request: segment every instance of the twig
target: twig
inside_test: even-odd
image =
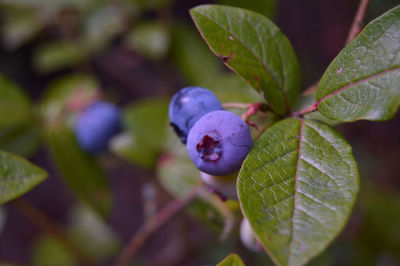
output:
[[[352,41],[356,36],[362,29],[362,25],[363,19],[365,15],[370,0],[361,0],[359,5],[358,8],[356,15],[354,19],[348,35],[347,37],[346,44]]]
[[[231,102],[227,102],[229,103],[224,103],[222,104],[223,108],[233,108],[244,109],[248,109],[249,104],[241,103]]]
[[[100,264],[90,257],[73,242],[65,233],[44,214],[33,205],[29,202],[23,199],[19,198],[11,202],[12,205],[32,221],[36,225],[43,230],[51,234],[55,237],[79,260],[82,265],[87,265],[96,266]]]
[[[152,218],[144,222],[130,240],[118,256],[116,260],[113,264],[115,266],[123,266],[128,265],[132,260],[140,248],[143,246],[153,233],[154,233],[165,223],[173,216],[189,204],[198,196],[198,192],[199,186],[197,186],[183,198],[178,200],[174,200],[170,202],[159,212]]]
[[[313,112],[317,110],[318,108],[319,101],[312,104],[313,105],[308,106],[302,110],[298,112],[294,112],[293,115],[295,117],[303,117],[305,114]]]

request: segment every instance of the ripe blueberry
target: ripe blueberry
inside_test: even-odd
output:
[[[249,128],[245,122],[238,116],[227,111],[213,111],[205,115],[199,119],[189,132],[187,144],[188,154],[198,169],[208,174],[220,176],[230,174],[240,169],[242,163],[252,146],[252,141]]]
[[[121,130],[121,115],[119,109],[114,105],[110,103],[102,101],[99,101],[90,105],[84,109],[82,113],[80,113],[75,124],[75,134],[80,147],[86,151],[92,153],[100,152],[106,149],[108,145],[108,141]]]
[[[199,87],[186,87],[177,92],[172,99],[169,106],[169,115],[170,123],[176,133],[184,144],[186,144],[187,137],[192,126],[205,114],[216,110],[223,110],[223,108],[217,97],[209,90]]]

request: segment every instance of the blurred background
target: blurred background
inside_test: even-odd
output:
[[[0,120],[0,148],[23,156],[49,172],[49,178],[25,195],[22,199],[42,212],[63,229],[82,249],[105,265],[109,265],[123,246],[144,221],[150,217],[167,202],[189,190],[199,179],[198,172],[188,161],[185,150],[167,125],[166,116],[169,98],[182,87],[192,85],[204,86],[214,91],[222,102],[260,102],[259,96],[236,76],[229,72],[207,47],[191,21],[188,10],[198,4],[213,3],[232,5],[254,10],[272,19],[291,41],[301,66],[303,91],[319,79],[330,62],[343,47],[358,4],[356,0],[319,1],[315,0],[220,0],[216,1],[194,0],[0,0],[0,87],[16,89],[21,94],[14,97],[16,112],[21,112],[19,122],[7,123]],[[347,226],[326,251],[312,261],[310,265],[400,265],[400,115],[386,122],[371,122],[363,121],[337,126],[350,143],[359,166],[361,187],[357,202]],[[166,224],[144,245],[135,258],[133,265],[215,265],[231,252],[238,253],[247,265],[272,265],[267,255],[247,250],[240,241],[237,226],[223,242],[219,240],[226,216],[212,197],[207,200],[197,201]],[[80,265],[75,257],[53,236],[33,223],[19,205],[8,203],[0,207],[0,265]],[[68,126],[76,114],[63,110],[77,95],[90,97],[94,92],[121,107],[124,113],[125,132],[112,141],[109,152],[95,156],[89,156],[78,149]],[[369,21],[398,4],[398,0],[371,0],[365,21]],[[232,213],[239,212],[237,204],[230,202]],[[6,106],[8,98],[0,99],[0,105]]]

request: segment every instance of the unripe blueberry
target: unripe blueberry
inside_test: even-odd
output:
[[[252,140],[249,128],[245,122],[238,116],[227,111],[214,111],[204,115],[199,119],[189,132],[187,144],[187,150],[190,157],[198,169],[206,173],[219,176],[226,175],[233,173],[240,169],[242,163],[252,146]]]
[[[204,182],[206,184],[217,192],[221,194],[225,197],[229,199],[237,200],[238,198],[236,188],[236,181],[238,173],[238,172],[233,173],[233,174],[222,176],[217,176],[206,174],[208,173],[201,172],[200,174],[202,179]]]
[[[98,101],[85,108],[79,115],[75,124],[75,134],[80,147],[87,152],[94,153],[106,150],[109,140],[121,130],[121,114],[118,107],[110,103],[102,101]]]
[[[169,115],[170,123],[181,140],[185,144],[190,130],[195,123],[206,113],[217,110],[223,110],[222,106],[215,94],[208,90],[200,87],[186,87],[177,92],[172,99],[169,106]]]
[[[252,251],[262,251],[263,249],[261,245],[258,241],[250,225],[249,221],[245,218],[243,218],[243,219],[240,226],[240,237],[241,241],[245,247]]]

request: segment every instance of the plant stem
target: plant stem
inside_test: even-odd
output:
[[[193,201],[198,195],[199,186],[197,186],[185,196],[183,198],[171,201],[160,211],[152,218],[148,220],[143,223],[132,237],[128,243],[123,249],[113,264],[115,266],[124,266],[128,265],[132,260],[140,248],[143,246],[153,233],[154,233],[164,224],[171,218],[181,210]]]
[[[43,230],[49,233],[58,239],[70,252],[73,255],[79,260],[82,265],[87,265],[96,266],[100,264],[90,257],[73,242],[59,227],[50,220],[48,216],[43,213],[39,210],[33,205],[29,202],[23,199],[19,198],[11,202],[14,207],[28,218],[37,226]]]
[[[248,109],[249,105],[249,104],[242,103],[228,102],[229,103],[224,103],[222,104],[223,108],[233,108],[244,109]]]
[[[363,19],[365,15],[367,8],[369,4],[370,0],[361,0],[355,17],[354,18],[353,22],[348,35],[347,37],[346,44],[352,41],[356,36],[362,29],[362,25]]]
[[[294,112],[293,115],[295,117],[303,117],[305,114],[313,112],[317,110],[318,108],[319,101],[312,104],[313,105],[308,106],[302,110],[298,112]]]

